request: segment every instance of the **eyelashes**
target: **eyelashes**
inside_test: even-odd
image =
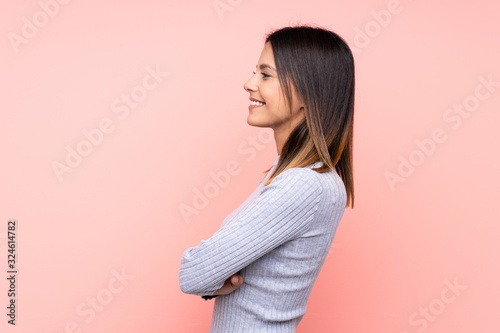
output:
[[[265,73],[262,72],[261,74],[262,74],[264,78],[265,78],[272,76]],[[253,73],[254,74],[256,74],[255,70]]]

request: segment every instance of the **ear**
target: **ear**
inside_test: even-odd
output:
[[[297,97],[294,102],[294,113],[301,114],[299,113],[303,113],[305,116],[305,106],[302,100],[298,97]]]

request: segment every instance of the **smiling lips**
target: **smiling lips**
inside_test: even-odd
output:
[[[261,101],[250,97],[250,102],[249,109],[251,109],[263,106],[264,104],[265,106],[265,103]]]

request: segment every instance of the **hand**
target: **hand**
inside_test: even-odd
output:
[[[218,295],[225,295],[230,293],[237,289],[242,285],[244,281],[243,277],[237,274],[235,274],[226,280],[223,286],[212,294],[211,296]]]

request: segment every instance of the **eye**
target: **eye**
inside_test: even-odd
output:
[[[262,72],[261,74],[262,74],[264,78],[265,78],[272,76],[265,73]],[[254,72],[251,73],[256,74],[255,70]]]

